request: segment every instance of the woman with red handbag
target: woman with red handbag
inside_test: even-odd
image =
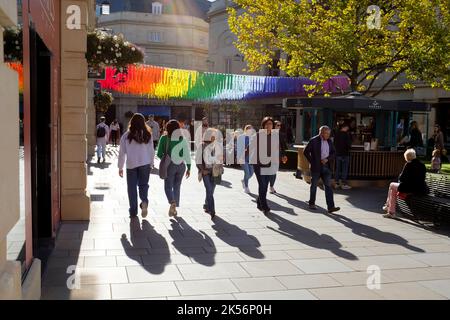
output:
[[[426,193],[426,182],[425,184],[426,169],[425,165],[416,158],[416,153],[414,149],[407,149],[404,154],[405,160],[407,161],[399,177],[398,182],[394,182],[390,184],[388,194],[387,200],[382,209],[387,213],[383,215],[386,218],[396,218],[396,204],[397,198],[406,199],[408,194],[421,194]]]

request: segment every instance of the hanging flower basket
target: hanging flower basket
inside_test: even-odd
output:
[[[142,63],[144,59],[144,55],[141,49],[129,42],[124,40],[124,38],[120,35],[112,35],[100,30],[87,33],[87,51],[86,56],[88,64],[90,68],[99,70],[108,66],[115,67],[117,72],[127,72],[127,66],[133,64]]]
[[[103,113],[103,114],[107,112],[113,101],[113,97],[111,93],[104,91],[103,91],[98,94],[94,96],[94,102],[96,109],[97,113]]]

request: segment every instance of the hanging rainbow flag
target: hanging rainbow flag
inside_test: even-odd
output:
[[[303,96],[307,94],[303,85],[312,85],[315,81],[302,77],[294,78],[228,74],[195,71],[169,68],[146,65],[137,66],[129,66],[127,74],[116,73],[116,69],[110,67],[106,69],[106,79],[98,81],[103,89],[115,91],[125,94],[137,95],[162,100],[175,99],[201,101],[240,100],[259,98],[298,96]],[[345,77],[333,77],[324,84],[325,91],[339,93],[346,90],[349,86],[349,80]]]

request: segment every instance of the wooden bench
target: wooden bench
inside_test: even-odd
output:
[[[412,216],[416,220],[432,221],[435,226],[439,226],[443,220],[450,221],[450,176],[441,174],[427,173],[426,176],[426,183],[429,190],[426,195],[408,195],[405,200],[399,199],[397,201],[397,211],[405,215]]]

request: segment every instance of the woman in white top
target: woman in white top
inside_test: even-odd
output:
[[[115,147],[117,146],[117,140],[120,136],[120,127],[118,122],[117,119],[113,121],[110,126],[111,137],[114,148]]]
[[[143,218],[147,216],[148,200],[149,179],[151,168],[154,164],[154,158],[155,154],[153,144],[151,133],[151,129],[145,124],[145,119],[143,115],[138,113],[133,116],[130,122],[128,131],[123,135],[120,141],[120,145],[118,165],[120,177],[123,177],[123,169],[126,159],[128,195],[130,207],[129,212],[131,218],[136,217],[138,212],[137,201],[137,187],[139,187],[139,196],[142,201],[140,205]]]

